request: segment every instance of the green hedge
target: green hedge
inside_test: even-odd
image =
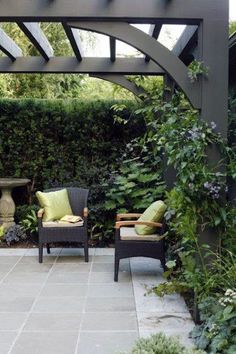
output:
[[[90,188],[90,207],[93,211],[93,226],[101,219],[104,200],[103,182],[108,180],[111,172],[119,168],[120,157],[129,141],[144,132],[144,122],[140,119],[134,117],[132,113],[137,106],[136,102],[125,102],[129,108],[118,114],[129,122],[125,125],[117,122],[112,107],[118,101],[86,101],[82,102],[77,100],[0,100],[0,151],[1,155],[0,168],[0,177],[26,177],[32,180],[32,196],[36,190],[61,185],[78,185]]]

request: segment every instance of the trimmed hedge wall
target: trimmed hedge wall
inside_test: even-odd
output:
[[[90,188],[90,209],[97,213],[97,217],[93,214],[93,223],[97,224],[96,219],[101,217],[101,210],[104,203],[104,194],[102,185],[110,176],[110,172],[116,170],[119,165],[119,160],[126,145],[130,140],[144,132],[144,122],[140,119],[133,117],[132,112],[138,105],[134,102],[125,102],[129,108],[118,115],[129,120],[127,124],[119,124],[115,119],[115,113],[111,107],[118,101],[91,101],[65,100],[5,100],[0,100],[0,151],[1,155],[0,172],[0,177],[26,177],[31,179],[32,183],[31,195],[34,195],[35,190],[61,185],[78,185]]]

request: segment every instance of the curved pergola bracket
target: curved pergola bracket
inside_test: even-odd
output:
[[[128,80],[125,76],[121,75],[103,74],[95,74],[97,75],[91,74],[93,75],[89,75],[90,77],[97,78],[108,81],[112,83],[116,84],[126,89],[131,92],[136,96],[140,98],[139,95],[145,93],[145,91],[141,88],[137,86],[132,82]]]
[[[108,35],[124,42],[134,47],[152,59],[156,63],[161,66],[164,71],[172,78],[185,94],[194,108],[199,109],[201,108],[200,82],[191,83],[188,76],[188,69],[181,61],[181,60],[153,38],[142,31],[126,23],[120,22],[93,22],[78,21],[74,22],[67,22],[68,26],[75,28],[82,29]]]

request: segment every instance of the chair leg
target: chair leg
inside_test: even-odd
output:
[[[41,243],[39,243],[39,263],[43,263],[43,244]]]
[[[88,246],[88,242],[87,240],[84,244],[84,250],[85,258],[85,262],[89,262]]]
[[[48,243],[47,246],[47,254],[50,254],[50,247]]]
[[[160,258],[161,265],[164,271],[166,271],[166,262],[165,255],[163,255],[161,259]]]
[[[114,272],[114,281],[117,282],[118,282],[119,265],[120,259],[115,256]]]

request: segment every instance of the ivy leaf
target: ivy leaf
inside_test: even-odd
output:
[[[174,268],[176,265],[176,260],[171,260],[167,262],[166,265],[167,268],[170,269]]]

